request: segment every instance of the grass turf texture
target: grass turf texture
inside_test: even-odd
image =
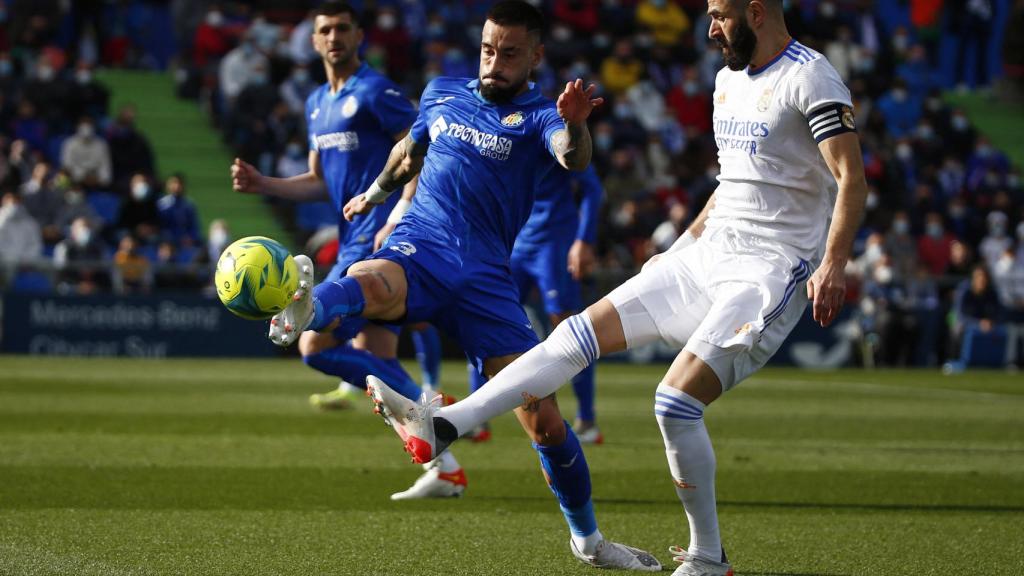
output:
[[[471,482],[465,499],[392,503],[387,495],[405,488],[418,474],[391,433],[364,405],[345,413],[314,414],[306,403],[307,394],[328,389],[334,383],[293,361],[147,361],[19,358],[0,356],[0,575],[316,574],[598,574],[570,557],[564,523],[542,478],[536,457],[511,415],[496,421],[494,442],[455,446]],[[720,400],[706,415],[719,460],[719,507],[725,542],[739,575],[1021,574],[1024,539],[1024,387],[1021,377],[986,372],[944,377],[933,372],[809,372],[767,369]],[[652,415],[652,392],[665,368],[603,365],[598,370],[598,411],[607,444],[587,449],[599,522],[605,535],[649,550],[671,565],[666,546],[688,542],[685,520],[669,479],[660,435]],[[463,364],[446,364],[443,372],[448,390],[465,394]],[[575,402],[566,388],[561,403],[570,420]]]

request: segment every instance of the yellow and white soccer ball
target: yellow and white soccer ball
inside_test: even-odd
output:
[[[215,284],[218,297],[228,310],[240,317],[253,320],[267,319],[280,312],[291,302],[299,283],[299,275],[297,266],[289,252],[283,245],[269,238],[258,236],[251,236],[237,240],[225,249],[218,260],[215,276]]]

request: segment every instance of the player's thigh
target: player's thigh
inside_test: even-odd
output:
[[[346,275],[356,278],[362,289],[366,303],[363,315],[368,318],[384,320],[397,320],[405,314],[405,303],[408,287],[405,271],[402,266],[392,260],[380,259],[373,259],[359,262],[351,266]]]
[[[451,335],[456,338],[470,360],[478,369],[482,368],[485,374],[492,375],[506,364],[498,362],[511,362],[504,357],[512,358],[533,348],[539,341],[531,323],[518,299],[518,293],[507,267],[476,263],[468,272],[457,289],[453,290],[454,301],[440,311],[441,319]]]
[[[353,347],[369,352],[380,359],[391,359],[396,358],[400,331],[390,326],[367,323],[362,330],[352,341]]]

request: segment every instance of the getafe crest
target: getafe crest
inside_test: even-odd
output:
[[[523,124],[525,117],[521,111],[516,111],[506,116],[501,120],[501,124],[507,127],[517,127]]]
[[[346,118],[350,118],[357,112],[359,105],[358,101],[355,96],[349,96],[345,101],[342,107],[342,115]]]

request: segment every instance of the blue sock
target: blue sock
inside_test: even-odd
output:
[[[332,348],[313,355],[303,357],[303,361],[309,366],[324,373],[341,378],[354,385],[365,389],[367,374],[377,376],[393,389],[406,397],[414,400],[419,398],[421,391],[419,387],[404,370],[396,359],[382,360],[368,352],[346,345]]]
[[[573,534],[577,536],[587,536],[598,530],[591,499],[591,485],[588,466],[582,448],[568,423],[566,422],[566,439],[562,444],[554,446],[546,446],[534,443],[533,445],[539,454],[542,467],[549,482],[549,486],[559,501],[560,507]]]
[[[320,331],[326,327],[336,318],[344,316],[357,316],[361,314],[365,306],[365,298],[356,278],[346,276],[336,281],[324,282],[315,286],[312,295],[314,315],[311,323],[307,329],[311,330]]]
[[[423,330],[412,331],[411,336],[416,352],[416,358],[422,369],[424,385],[437,389],[440,385],[440,371],[442,350],[440,337],[436,328],[428,324]]]
[[[488,380],[472,363],[468,363],[467,366],[469,385],[469,393],[471,394],[482,387]]]
[[[572,385],[578,404],[577,418],[582,421],[591,422],[595,420],[594,402],[595,396],[595,368],[592,362],[572,380]]]

